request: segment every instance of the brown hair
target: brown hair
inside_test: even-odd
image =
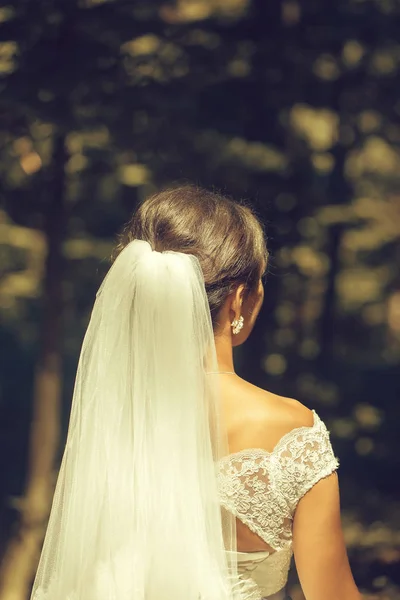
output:
[[[194,255],[198,258],[203,272],[213,325],[215,329],[217,316],[227,297],[240,284],[246,284],[246,294],[252,293],[256,288],[267,263],[268,255],[263,228],[260,222],[251,208],[222,195],[193,186],[185,185],[158,192],[141,203],[129,222],[125,225],[113,254],[114,259],[127,244],[135,239],[145,240],[157,251],[172,250]]]

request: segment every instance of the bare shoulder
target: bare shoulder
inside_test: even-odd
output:
[[[314,422],[314,415],[312,411],[297,400],[277,395],[267,391],[268,401],[266,398],[266,403],[274,404],[274,408],[276,408],[276,415],[279,420],[282,421],[282,425],[288,428],[289,430],[302,427],[313,426]]]
[[[281,438],[291,431],[303,427],[312,427],[314,423],[314,415],[312,411],[297,400],[281,396],[255,386],[241,379],[237,384],[240,403],[236,403],[234,425],[232,441],[237,450],[253,447],[262,448],[271,452]]]

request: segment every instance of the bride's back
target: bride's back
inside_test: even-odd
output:
[[[256,387],[234,375],[220,375],[223,412],[228,434],[230,454],[221,461],[219,471],[221,505],[237,517],[237,546],[242,577],[256,581],[264,599],[279,600],[284,598],[282,591],[286,583],[291,559],[293,553],[305,597],[309,600],[337,600],[359,600],[360,596],[353,579],[349,565],[340,520],[340,506],[336,471],[338,463],[333,453],[327,429],[316,413],[294,400],[281,397]]]
[[[257,387],[239,377],[226,375],[220,378],[225,423],[227,428],[230,453],[241,455],[245,450],[259,449],[271,454],[276,450],[278,445],[284,437],[302,427],[312,427],[314,423],[314,417],[313,412],[297,401],[289,398],[282,397]],[[237,546],[239,551],[246,552],[251,552],[267,550],[273,552],[273,548],[263,540],[238,518],[237,520]]]

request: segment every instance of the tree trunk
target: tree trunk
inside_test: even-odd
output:
[[[20,504],[20,518],[14,534],[9,543],[0,570],[0,600],[27,600],[30,590],[39,555],[51,504],[54,482],[54,470],[59,441],[61,411],[62,363],[61,350],[63,303],[62,283],[63,269],[63,259],[62,250],[66,220],[65,203],[65,166],[67,158],[64,135],[60,134],[55,136],[52,166],[46,175],[44,183],[45,202],[44,215],[44,233],[47,244],[47,255],[44,272],[43,299],[43,313],[40,338],[41,346],[36,369],[33,392],[33,412],[30,439],[30,449],[28,473],[25,492]]]
[[[334,359],[334,345],[336,325],[336,281],[340,271],[340,247],[342,238],[347,226],[341,222],[331,225],[328,231],[328,246],[325,250],[330,258],[330,268],[327,277],[327,286],[320,324],[320,344],[321,352],[318,358],[318,368],[324,373],[331,373],[332,363]],[[352,187],[345,177],[345,169],[347,153],[346,148],[339,140],[331,150],[336,163],[331,174],[327,191],[329,203],[336,206],[345,206],[350,204],[353,193]],[[341,123],[342,127],[347,124],[342,114]]]
[[[324,303],[319,327],[320,345],[321,351],[318,360],[319,368],[331,367],[334,354],[334,343],[336,324],[336,282],[340,269],[340,260],[339,255],[340,247],[343,231],[343,224],[333,224],[328,231],[329,240],[327,249],[327,253],[330,258],[330,266],[327,278],[327,286],[324,299]]]

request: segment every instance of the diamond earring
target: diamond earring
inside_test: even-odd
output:
[[[238,320],[236,319],[231,323],[233,335],[234,333],[235,335],[239,333],[243,327],[244,319],[242,315],[241,315]]]

